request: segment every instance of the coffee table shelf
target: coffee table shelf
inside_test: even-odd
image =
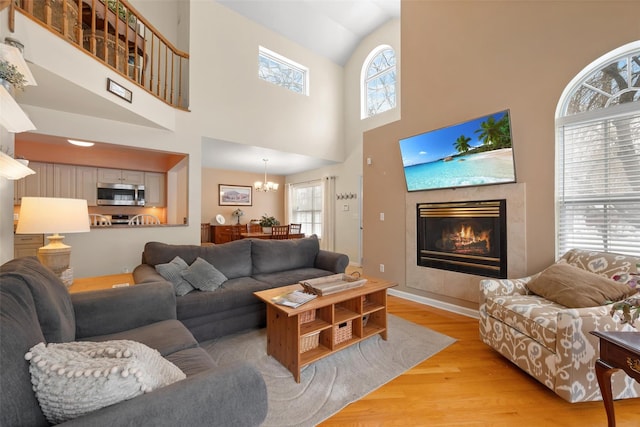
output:
[[[293,375],[296,382],[300,382],[300,372],[302,368],[320,359],[369,337],[380,334],[383,339],[387,340],[387,305],[386,290],[396,284],[380,279],[368,278],[364,286],[347,290],[337,293],[319,297],[295,309],[273,303],[271,299],[290,291],[303,289],[299,284],[257,292],[254,294],[267,304],[267,353],[284,365]],[[315,319],[305,323],[301,322],[310,318]],[[310,311],[314,311],[310,317],[305,314]],[[302,340],[306,343],[303,351]],[[312,349],[309,340],[315,345]]]

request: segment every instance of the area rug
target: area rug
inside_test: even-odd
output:
[[[328,418],[349,404],[359,399],[455,342],[452,338],[389,314],[388,319],[388,341],[376,335],[309,365],[302,370],[300,383],[296,383],[291,373],[276,360],[266,354],[266,329],[252,331],[202,343],[202,347],[211,355],[220,367],[241,359],[250,362],[262,373],[268,389],[268,414],[262,426],[313,426]]]

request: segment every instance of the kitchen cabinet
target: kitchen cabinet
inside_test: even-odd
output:
[[[76,198],[82,199],[86,199],[88,206],[97,206],[97,168],[84,166],[75,166],[76,184]]]
[[[148,172],[144,172],[145,198],[145,206],[150,207],[164,207],[166,204],[166,194],[165,173]]]
[[[53,197],[68,198],[80,198],[76,196],[76,167],[71,165],[61,164],[53,164],[53,180],[54,184],[53,193]]]
[[[117,169],[97,168],[98,178],[98,182],[105,183],[117,183],[139,185],[144,185],[145,178],[144,177],[145,173],[143,171],[123,170]]]
[[[31,256],[37,256],[37,252],[40,247],[44,246],[44,236],[41,234],[14,234],[14,258],[17,258]]]
[[[28,167],[37,172],[20,180],[16,180],[14,184],[14,204],[18,205],[21,204],[22,197],[53,197],[54,193],[54,171],[53,164],[48,163],[30,162]]]

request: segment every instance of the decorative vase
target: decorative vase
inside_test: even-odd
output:
[[[272,227],[264,227],[263,225],[262,230],[262,232],[266,234],[272,234]]]

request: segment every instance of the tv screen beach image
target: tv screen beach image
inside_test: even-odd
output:
[[[509,111],[505,110],[462,123],[436,130],[427,132],[400,140],[400,147],[408,192],[412,191],[485,185],[515,182],[515,168],[513,154]]]

